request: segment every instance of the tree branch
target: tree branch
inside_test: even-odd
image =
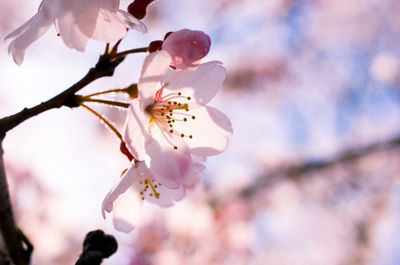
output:
[[[125,56],[116,56],[115,53],[107,53],[101,55],[95,67],[91,68],[83,78],[75,84],[63,92],[52,98],[38,105],[31,108],[25,108],[21,111],[15,114],[0,119],[0,230],[5,242],[6,248],[14,264],[19,265],[25,265],[29,264],[31,254],[33,247],[28,240],[16,226],[12,210],[10,198],[4,165],[2,143],[7,132],[28,119],[48,110],[64,106],[75,107],[79,106],[75,94],[84,87],[96,79],[106,76],[112,76],[117,66],[124,60]]]
[[[259,177],[248,186],[241,190],[240,194],[245,197],[250,197],[258,191],[263,189],[275,182],[284,177],[291,178],[297,178],[301,176],[306,176],[310,172],[330,167],[340,163],[353,161],[362,157],[368,154],[383,150],[386,150],[400,146],[400,136],[386,141],[374,143],[366,146],[355,149],[346,150],[330,159],[309,162],[309,161],[299,165],[292,165],[272,171],[265,175]]]

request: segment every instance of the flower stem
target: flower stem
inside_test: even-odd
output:
[[[98,92],[85,96],[85,98],[88,98],[100,95],[112,93],[128,93],[126,94],[130,95],[132,94],[131,89],[132,91],[132,86],[136,86],[136,91],[137,89],[137,84],[132,84],[132,85],[126,88],[118,89],[112,89]]]
[[[118,53],[115,54],[115,57],[121,57],[125,56],[129,54],[136,53],[144,53],[148,52],[148,47],[142,47],[144,48],[139,48],[127,50],[122,52]]]
[[[93,114],[108,126],[115,135],[123,142],[122,136],[118,130],[116,129],[114,125],[113,125],[105,118],[100,114],[93,109],[82,103],[81,102],[81,106],[88,110],[89,111]]]
[[[95,99],[87,97],[81,97],[79,100],[82,102],[94,102],[103,104],[107,105],[120,107],[123,108],[129,108],[129,105],[131,104],[120,102],[107,100],[99,99]],[[83,103],[81,103],[79,104],[83,106]]]

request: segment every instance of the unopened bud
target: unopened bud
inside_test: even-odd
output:
[[[193,66],[197,65],[201,59],[207,55],[209,51],[211,43],[211,39],[208,35],[201,31],[195,31],[187,29],[184,29],[167,35],[162,47],[162,49],[169,53],[172,59],[172,65],[177,68],[182,69]]]

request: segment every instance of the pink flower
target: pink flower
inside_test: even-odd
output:
[[[201,59],[207,55],[210,49],[211,41],[208,35],[201,31],[195,31],[187,29],[184,29],[179,31],[169,34],[162,46],[162,49],[168,52],[172,59],[172,65],[180,69],[184,69],[188,67],[197,65]]]
[[[39,8],[39,12],[21,26],[6,36],[5,40],[11,40],[8,50],[18,65],[22,64],[25,52],[28,46],[42,36],[53,23],[59,29],[59,33],[64,42],[69,48],[73,48],[79,51],[84,51],[86,44],[89,39],[93,39],[108,42],[113,42],[123,38],[126,34],[128,28],[133,28],[142,32],[146,32],[146,28],[144,24],[126,12],[118,9],[119,5],[119,0],[43,0]]]
[[[162,184],[162,180],[160,180],[149,170],[144,162],[137,161],[135,166],[132,166],[128,169],[125,172],[118,183],[113,187],[104,200],[102,206],[102,214],[105,219],[105,212],[113,212],[113,222],[116,229],[123,232],[131,232],[137,224],[140,215],[141,201],[145,200],[163,207],[167,207],[171,206],[177,201],[181,200],[185,195],[185,190],[183,186],[180,186],[174,189],[168,188]]]
[[[232,132],[232,128],[229,119],[220,111],[206,105],[215,95],[225,78],[225,71],[220,62],[214,61],[202,64],[197,67],[173,72],[168,70],[171,63],[171,58],[166,51],[160,51],[149,54],[145,60],[138,86],[139,90],[139,98],[133,100],[128,111],[124,132],[124,140],[129,150],[136,159],[146,162],[149,168],[167,188],[190,187],[196,180],[196,176],[192,156],[204,157],[218,154],[226,149],[228,144],[228,138]]]

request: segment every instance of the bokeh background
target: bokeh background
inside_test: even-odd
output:
[[[400,90],[400,2],[396,0],[160,0],[151,6],[145,20],[150,33],[144,35],[131,31],[121,45],[121,49],[143,47],[153,40],[162,38],[166,32],[187,28],[206,31],[212,38],[212,48],[205,60],[221,60],[228,72],[224,87],[211,104],[226,113],[232,121],[234,132],[227,151],[218,156],[209,158],[200,183],[189,191],[185,199],[171,208],[165,209],[144,203],[138,228],[128,235],[114,231],[109,217],[105,222],[100,215],[101,202],[127,165],[127,160],[119,151],[119,141],[96,118],[82,108],[52,110],[29,120],[9,132],[4,143],[5,158],[12,199],[18,223],[34,245],[32,264],[74,264],[80,252],[83,239],[88,231],[100,228],[118,238],[119,250],[103,264],[140,265],[235,265],[243,264],[266,265],[400,265]],[[7,43],[0,41],[0,116],[8,115],[52,97],[79,80],[97,60],[105,44],[90,41],[84,54],[66,48],[53,27],[41,39],[29,47],[23,65],[18,67],[7,53]],[[2,0],[0,4],[0,39],[36,13],[40,0]],[[137,81],[144,54],[129,56],[112,77],[99,80],[82,90],[82,94],[108,89],[125,87]],[[92,106],[121,127],[125,112],[96,105]],[[125,9],[130,1],[121,1],[121,8]]]

